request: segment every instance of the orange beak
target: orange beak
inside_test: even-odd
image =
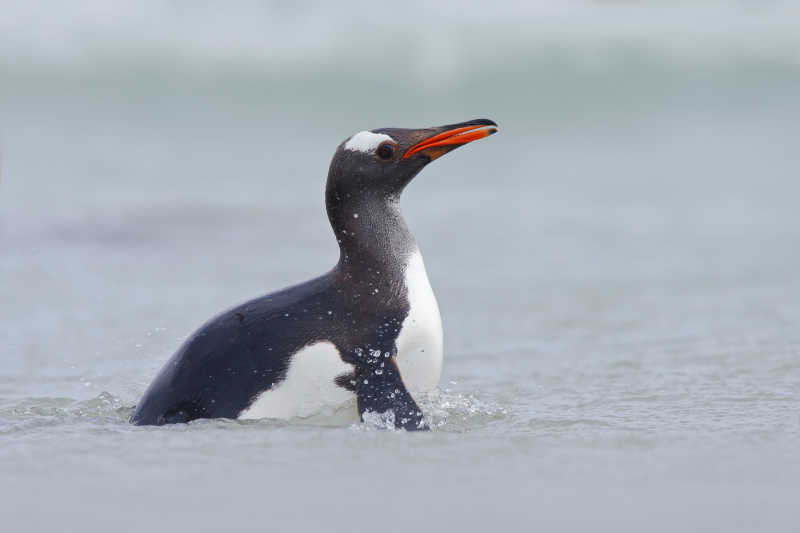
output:
[[[433,160],[443,155],[454,148],[476,140],[484,138],[497,132],[496,124],[493,123],[489,124],[477,124],[462,126],[457,125],[453,128],[432,136],[410,147],[403,156],[404,160],[417,153],[426,150],[426,154]]]

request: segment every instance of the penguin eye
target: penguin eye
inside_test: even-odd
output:
[[[391,143],[387,142],[378,147],[376,151],[377,156],[381,159],[386,160],[390,160],[394,156],[395,150],[394,146]]]

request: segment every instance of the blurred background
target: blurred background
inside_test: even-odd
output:
[[[79,519],[83,529],[263,530],[266,525],[334,531],[376,523],[386,532],[417,527],[453,529],[672,530],[677,527],[794,530],[800,474],[800,97],[800,4],[783,1],[339,2],[108,2],[85,0],[68,4],[0,2],[0,474],[0,506],[10,531],[45,529]],[[328,163],[338,143],[363,128],[434,126],[481,117],[498,121],[500,134],[449,155],[426,168],[404,194],[403,209],[422,250],[444,320],[446,356],[442,388],[422,403],[436,430],[423,436],[349,428],[209,421],[171,428],[129,428],[126,417],[156,372],[186,336],[212,315],[246,299],[316,276],[334,265],[338,252],[324,213],[323,192]]]

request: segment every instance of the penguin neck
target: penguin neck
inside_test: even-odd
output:
[[[369,197],[353,199],[345,203],[328,203],[327,209],[329,219],[340,249],[339,268],[346,272],[381,272],[385,275],[402,274],[409,257],[417,250],[416,242],[409,230],[400,212],[398,197]]]

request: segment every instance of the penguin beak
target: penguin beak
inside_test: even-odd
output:
[[[426,137],[410,147],[403,156],[404,160],[420,152],[427,156],[432,160],[436,159],[456,148],[476,140],[484,138],[497,132],[497,123],[487,119],[477,119],[471,121],[428,129],[419,131]]]

